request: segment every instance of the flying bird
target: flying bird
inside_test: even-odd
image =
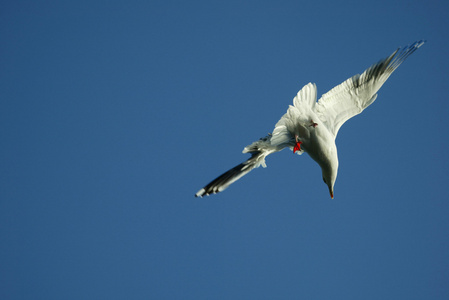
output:
[[[376,100],[378,91],[390,76],[404,60],[426,42],[422,40],[398,49],[389,56],[368,68],[361,75],[357,74],[327,92],[317,102],[317,89],[314,83],[307,84],[297,93],[287,111],[276,124],[272,133],[245,147],[243,153],[252,154],[249,159],[219,176],[197,192],[194,196],[199,197],[220,192],[255,168],[261,166],[266,167],[265,158],[269,155],[287,148],[300,155],[305,152],[321,167],[323,181],[327,186],[332,199],[334,195],[334,186],[337,176],[339,162],[335,140],[341,126],[349,119],[360,113]]]

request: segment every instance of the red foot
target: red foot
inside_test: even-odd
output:
[[[293,152],[294,153],[297,151],[301,151],[301,146],[299,146],[303,143],[301,141],[297,141],[294,147]]]

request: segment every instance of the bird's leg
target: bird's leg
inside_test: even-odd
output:
[[[319,125],[316,123],[311,119],[311,124],[309,125],[315,128],[315,127]]]
[[[297,151],[301,151],[301,146],[302,142],[299,139],[298,135],[295,135],[295,137],[296,143],[294,147],[293,152],[294,154]]]

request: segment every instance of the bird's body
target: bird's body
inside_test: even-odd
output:
[[[273,133],[266,136],[244,148],[243,153],[250,153],[251,157],[246,161],[221,175],[197,192],[195,196],[199,197],[222,191],[253,169],[261,166],[266,167],[265,156],[282,150],[287,147],[295,153],[301,154],[305,152],[321,166],[324,183],[328,186],[331,197],[333,198],[333,190],[338,170],[338,158],[335,140],[338,132],[343,123],[352,117],[358,114],[375,101],[379,89],[392,73],[407,57],[424,44],[424,41],[418,41],[411,45],[397,50],[388,57],[380,61],[369,68],[361,75],[355,75],[325,94],[317,102],[317,89],[315,84],[309,83],[301,89],[293,100],[293,104],[288,109],[275,126]]]

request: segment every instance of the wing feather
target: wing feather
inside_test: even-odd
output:
[[[332,133],[336,136],[340,128],[347,120],[360,113],[367,107],[374,102],[377,96],[377,92],[389,77],[404,60],[421,46],[423,45],[425,41],[419,41],[408,46],[398,49],[386,58],[373,65],[360,75],[358,74],[348,79],[322,96],[315,107],[315,111],[322,122],[326,124]]]
[[[247,160],[222,174],[198,191],[195,195],[196,197],[200,197],[218,193],[226,189],[233,183],[254,169],[260,166],[264,168],[266,167],[265,158],[270,154],[280,151],[285,147],[281,146],[275,146],[271,145],[271,135],[269,135],[260,139],[245,147],[242,153],[250,153],[251,157]]]
[[[287,111],[276,124],[272,134],[271,143],[273,145],[288,145],[293,151],[294,139],[290,132],[294,132],[299,122],[300,123],[304,123],[308,122],[307,117],[314,108],[316,104],[317,96],[317,90],[316,85],[312,83],[308,83],[296,95],[293,100],[293,105],[290,105]],[[300,155],[304,152],[302,151],[295,152]]]

